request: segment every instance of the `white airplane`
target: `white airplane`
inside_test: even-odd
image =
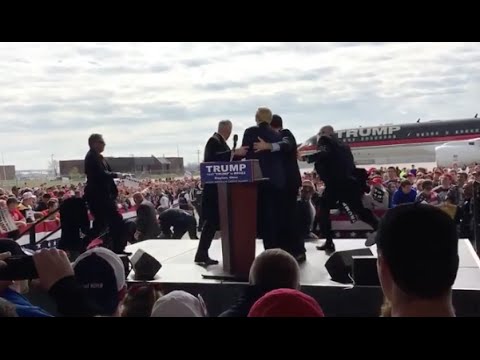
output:
[[[473,139],[448,142],[435,148],[436,162],[438,166],[445,167],[450,167],[454,164],[458,165],[459,167],[468,166],[475,163],[480,163],[480,138]]]
[[[337,137],[351,147],[356,163],[362,165],[410,163],[433,162],[438,161],[440,166],[452,166],[454,162],[461,166],[465,163],[470,164],[475,162],[480,163],[480,149],[477,141],[480,136],[480,118],[471,118],[456,120],[437,120],[395,125],[387,125],[375,127],[363,127],[354,129],[336,130]],[[305,160],[310,155],[317,151],[317,135],[314,135],[298,147],[300,159]],[[451,144],[448,151],[441,147],[445,143]]]

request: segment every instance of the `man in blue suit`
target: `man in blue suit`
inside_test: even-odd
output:
[[[283,140],[281,135],[272,129],[270,125],[272,118],[272,113],[270,109],[262,107],[257,110],[256,117],[257,125],[246,129],[243,137],[242,146],[248,148],[246,159],[258,159],[263,176],[269,180],[259,182],[257,205],[257,232],[259,237],[263,239],[265,249],[267,249],[279,247],[280,233],[281,227],[274,224],[281,223],[289,219],[283,219],[285,214],[282,198],[282,191],[285,190],[286,182],[284,164],[281,152],[255,152],[254,145],[260,138],[269,143],[277,143]]]

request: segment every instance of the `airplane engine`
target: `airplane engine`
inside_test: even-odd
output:
[[[452,167],[454,163],[461,167],[480,162],[480,139],[471,139],[473,140],[449,142],[435,148],[435,155],[437,166],[444,167]]]

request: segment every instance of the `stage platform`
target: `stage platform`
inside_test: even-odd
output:
[[[207,304],[210,314],[214,317],[228,308],[242,291],[246,283],[229,282],[203,279],[202,274],[221,274],[222,264],[206,268],[196,265],[193,261],[198,244],[198,240],[147,240],[127,247],[127,250],[134,253],[137,249],[142,249],[160,261],[163,266],[153,281],[162,284],[166,291],[177,289],[185,290],[195,294],[201,294]],[[355,287],[332,281],[325,267],[325,263],[329,256],[322,251],[318,251],[315,247],[320,241],[306,242],[307,254],[307,261],[300,266],[302,290],[316,298],[322,306],[327,316],[378,316],[380,306],[382,302],[382,295],[380,287]],[[480,261],[469,241],[462,238],[459,244],[460,266],[454,286],[454,303],[458,316],[478,316],[480,312]],[[335,242],[337,251],[364,248],[365,239],[337,239]],[[221,261],[221,240],[214,240],[210,252],[210,256]],[[256,251],[257,255],[263,251],[263,241],[257,240]],[[376,256],[376,249],[374,245],[371,252]],[[134,282],[131,274],[128,281]]]

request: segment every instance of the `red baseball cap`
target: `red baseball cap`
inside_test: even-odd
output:
[[[371,184],[376,185],[382,185],[383,183],[382,179],[379,177],[374,177],[373,179],[372,177]]]
[[[248,317],[324,317],[323,311],[317,301],[310,296],[303,293],[297,290],[289,289],[277,289],[267,293],[262,297],[256,301],[250,310]]]

